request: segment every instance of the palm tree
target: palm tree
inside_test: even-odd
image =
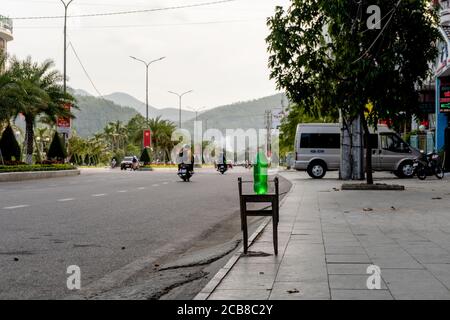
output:
[[[161,120],[161,117],[157,117],[157,118],[149,120],[149,127],[152,132],[152,138],[153,148],[156,153],[162,152],[164,160],[170,158],[169,154],[173,147],[174,147],[174,143],[172,141],[172,135],[176,128],[176,126],[171,122],[167,120]]]
[[[31,165],[34,148],[34,125],[38,116],[44,115],[55,123],[58,116],[75,118],[72,113],[63,107],[67,104],[72,104],[76,100],[69,94],[64,92],[63,88],[60,84],[63,78],[59,72],[52,69],[54,65],[52,61],[48,60],[41,64],[34,63],[29,56],[26,60],[20,62],[17,58],[12,59],[11,65],[9,69],[13,80],[19,91],[17,98],[17,105],[15,109],[15,115],[21,114],[25,117],[26,129],[25,139],[26,143],[26,162]]]
[[[8,70],[5,70],[6,66],[7,59],[6,55],[5,55],[0,52],[0,127],[11,119],[14,114],[14,110],[17,105],[16,97],[18,92],[17,87],[14,83],[11,74]]]

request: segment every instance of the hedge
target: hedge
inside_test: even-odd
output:
[[[58,165],[28,165],[8,166],[4,166],[0,165],[0,173],[26,172],[50,171],[54,171],[75,170],[76,168],[77,167],[67,164],[60,164]]]

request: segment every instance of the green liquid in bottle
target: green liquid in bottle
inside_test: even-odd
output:
[[[259,195],[264,195],[268,193],[268,162],[264,152],[260,151],[257,155],[256,164],[254,167],[254,192]]]

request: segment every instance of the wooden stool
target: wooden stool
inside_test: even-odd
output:
[[[247,217],[257,217],[262,216],[264,217],[271,216],[273,223],[273,240],[275,255],[278,255],[278,234],[279,212],[279,178],[274,178],[275,190],[275,194],[258,195],[254,194],[243,194],[243,183],[254,183],[251,181],[244,181],[239,177],[239,189],[240,203],[241,221],[243,234],[244,250],[244,254],[248,254],[248,230]],[[247,208],[247,203],[271,203],[271,209],[249,210]]]

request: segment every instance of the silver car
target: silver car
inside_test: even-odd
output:
[[[339,170],[341,153],[340,151],[341,139],[341,132],[339,124],[299,124],[297,128],[295,147],[295,169],[301,171],[307,171],[312,178],[319,179],[324,177],[328,171]],[[403,141],[400,136],[384,125],[379,125],[376,132],[372,130],[370,141],[373,149],[372,154],[372,162],[374,171],[389,171],[402,178],[408,178],[414,175],[413,162],[416,157],[420,155],[420,151],[413,148]]]

